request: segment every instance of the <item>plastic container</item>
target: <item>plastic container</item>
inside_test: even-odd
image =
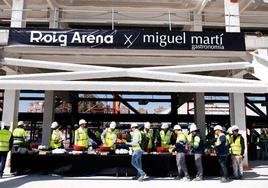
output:
[[[74,144],[73,149],[76,151],[83,151],[87,148],[79,146],[75,145]]]
[[[111,149],[111,147],[105,146],[99,146],[100,151],[110,151]]]
[[[162,147],[158,147],[157,146],[156,151],[160,153],[167,152],[168,150],[168,148]]]

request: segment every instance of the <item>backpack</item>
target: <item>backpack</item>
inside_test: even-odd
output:
[[[141,132],[141,140],[139,144],[142,150],[145,151],[146,151],[148,146],[149,140],[146,135],[145,133]]]

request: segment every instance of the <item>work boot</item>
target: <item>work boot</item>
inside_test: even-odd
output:
[[[146,177],[147,177],[145,173],[144,175],[142,175],[138,178],[138,182],[139,180],[141,182],[142,180],[143,182]]]
[[[140,176],[136,175],[137,176],[132,177],[132,180],[138,180]]]
[[[192,180],[195,181],[202,181],[203,179],[203,177],[201,176],[197,176],[197,177]]]
[[[186,176],[182,178],[182,181],[188,182],[191,181],[190,177],[188,176]]]
[[[220,179],[221,184],[222,183],[226,183],[230,181],[226,178],[224,177]]]

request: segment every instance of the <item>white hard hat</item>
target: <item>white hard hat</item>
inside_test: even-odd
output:
[[[172,128],[175,130],[181,130],[181,126],[180,125],[176,125]]]
[[[115,129],[116,127],[116,123],[113,121],[111,122],[109,127],[112,129]]]
[[[223,132],[226,132],[226,128],[224,127],[222,127]]]
[[[131,128],[135,128],[139,126],[138,125],[137,123],[132,123],[131,126]]]
[[[194,123],[193,122],[190,126],[190,132],[192,132],[198,130],[196,124]]]
[[[19,121],[17,125],[19,126],[24,125],[24,122],[23,121]]]
[[[51,128],[54,129],[60,125],[55,121],[55,123],[54,121],[51,125]]]
[[[168,123],[162,123],[161,129],[166,129],[170,126],[169,125]]]
[[[229,127],[227,130],[228,134],[232,134],[232,127]]]
[[[79,121],[79,125],[86,124],[88,123],[83,119],[82,119],[80,120]]]
[[[233,125],[232,127],[232,131],[239,130],[239,127],[237,125]]]
[[[214,131],[219,130],[223,131],[221,130],[223,130],[222,127],[223,126],[217,125],[214,127]]]
[[[144,126],[146,129],[150,129],[150,123],[148,122],[147,121],[144,125]]]

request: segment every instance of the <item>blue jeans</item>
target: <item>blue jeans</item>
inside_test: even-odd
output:
[[[143,151],[141,150],[136,150],[134,151],[133,151],[131,163],[136,169],[138,172],[138,176],[142,176],[146,174],[145,173],[142,169],[142,155]]]
[[[267,149],[268,145],[268,141],[264,142],[260,142],[260,148],[261,146],[260,151],[260,159],[263,160],[267,160],[268,156]]]
[[[7,155],[9,153],[5,152],[0,152],[0,175],[2,175],[4,171],[6,161]]]
[[[222,156],[218,156],[218,161],[221,167],[221,173],[224,178],[228,178],[228,172],[227,163],[227,159],[228,155],[220,155]]]

